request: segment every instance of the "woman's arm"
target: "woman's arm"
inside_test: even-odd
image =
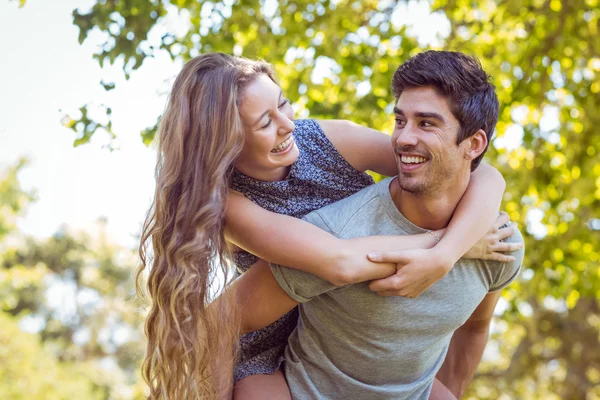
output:
[[[340,240],[310,224],[290,217],[266,211],[237,192],[230,192],[227,210],[227,239],[237,246],[266,260],[312,273],[336,285],[342,285],[391,276],[396,270],[390,264],[399,268],[418,264],[418,268],[403,268],[393,281],[379,281],[383,286],[382,290],[395,290],[398,286],[405,291],[416,286],[418,294],[445,275],[457,259],[458,249],[451,247],[452,241],[434,251],[411,254],[397,254],[398,251],[409,249],[428,249],[435,245],[434,237],[428,234],[411,236],[373,237],[348,240]],[[390,137],[384,134],[347,121],[320,121],[321,125],[329,139],[352,166],[359,170],[371,169],[383,174],[395,174],[396,170]],[[453,234],[458,239],[463,238],[465,229],[468,240],[476,235],[469,233],[470,224],[480,224],[481,217],[479,212],[468,214],[468,221],[453,227]],[[384,267],[368,260],[365,255],[374,252],[383,253],[382,258],[371,261],[382,262],[384,257],[391,263]],[[504,251],[497,246],[494,251],[485,252],[486,259],[502,256],[498,251]],[[495,246],[501,237],[495,237]],[[467,210],[463,206],[462,214]]]
[[[471,175],[471,179],[466,192],[459,203],[447,229],[446,235],[435,248],[438,253],[447,256],[454,263],[478,242],[488,231],[496,219],[506,185],[503,177],[496,169],[487,164],[482,163]],[[388,176],[398,175],[397,167],[390,136],[375,130],[345,120],[320,120],[318,122],[328,138],[344,158],[356,169],[360,171],[370,170]]]
[[[387,251],[418,248],[425,249],[435,245],[435,238],[429,234],[398,236],[373,236],[346,240],[342,240],[305,221],[288,216],[267,211],[237,192],[230,191],[226,213],[226,239],[235,245],[267,261],[312,273],[338,286],[390,276],[396,272],[396,264],[382,264],[369,261],[366,254],[376,251]],[[442,230],[437,234],[442,235]]]
[[[437,246],[436,250],[452,256],[452,260],[457,261],[484,236],[497,218],[506,184],[504,179],[499,171],[487,164],[482,163],[471,175],[470,181],[466,191],[458,205],[452,218],[447,228],[447,233]],[[505,262],[509,260],[498,260]]]
[[[336,149],[353,168],[359,171],[364,172],[370,170],[386,176],[394,176],[398,174],[391,137],[385,133],[345,120],[319,120],[318,122],[327,137]]]

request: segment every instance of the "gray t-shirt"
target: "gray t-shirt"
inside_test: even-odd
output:
[[[290,297],[301,303],[298,326],[289,339],[285,354],[286,362],[286,377],[293,397],[299,399],[427,399],[435,376],[444,360],[453,332],[465,322],[488,293],[505,287],[518,276],[524,252],[514,253],[516,261],[508,263],[461,259],[447,275],[431,287],[417,299],[398,297],[382,297],[371,291],[366,283],[337,287],[314,275],[277,265],[271,266],[275,278]],[[402,216],[390,197],[389,186],[391,177],[345,199],[309,214],[304,219],[342,239],[376,235],[404,235],[426,232]],[[512,242],[522,242],[522,236],[518,233],[508,239]]]

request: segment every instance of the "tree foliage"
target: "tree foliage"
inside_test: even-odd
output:
[[[139,397],[143,389],[138,373],[144,348],[141,307],[134,297],[132,276],[136,263],[133,252],[110,243],[107,238],[103,223],[99,221],[97,233],[70,232],[66,227],[48,239],[42,240],[22,235],[15,227],[16,218],[23,215],[24,208],[32,198],[31,194],[22,190],[17,178],[18,171],[27,163],[23,160],[0,176],[0,225],[2,237],[0,244],[0,390],[3,398],[20,399],[57,398],[114,399]],[[23,333],[18,326],[34,333]]]
[[[484,365],[471,393],[478,398],[497,398],[503,393],[516,397],[577,399],[599,394],[597,387],[600,380],[600,353],[598,343],[600,316],[599,234],[585,225],[598,215],[600,196],[600,136],[595,132],[600,106],[600,42],[598,35],[600,13],[597,0],[574,0],[482,1],[434,1],[431,11],[445,15],[450,25],[449,34],[440,40],[440,48],[458,50],[478,56],[496,83],[502,108],[496,142],[487,158],[502,171],[508,183],[504,206],[513,220],[526,226],[527,255],[522,279],[503,294],[509,305],[494,337],[499,355],[493,364]],[[134,8],[130,2],[97,3],[89,13],[76,13],[74,22],[81,27],[81,40],[93,25],[110,34],[98,57],[101,62],[124,57],[126,74],[141,65],[145,57],[166,50],[172,57],[186,60],[202,52],[217,51],[264,58],[274,64],[286,94],[294,100],[300,114],[326,118],[346,118],[390,132],[389,108],[392,99],[388,88],[392,72],[402,61],[422,49],[406,27],[395,23],[394,14],[401,7],[392,2],[358,1],[280,1],[271,3],[255,1],[204,2],[183,0],[175,2],[153,2]],[[149,32],[157,26],[168,10],[178,14],[190,26],[186,34],[178,36],[166,31],[158,45],[150,46],[146,41]],[[146,130],[144,140],[150,141],[153,130]],[[119,29],[110,29],[110,24],[117,24]]]
[[[81,370],[84,365],[80,364],[75,365],[60,362],[46,349],[42,346],[38,336],[31,334],[23,333],[14,319],[0,311],[0,349],[0,392],[4,398],[18,400],[38,399],[47,398],[65,400],[72,399],[74,394],[79,398],[103,400],[102,394]]]
[[[589,221],[600,217],[600,138],[597,131],[600,105],[600,42],[598,35],[600,12],[597,1],[547,1],[483,3],[479,9],[472,9],[467,1],[438,2],[435,6],[445,9],[452,26],[446,46],[478,55],[497,83],[503,111],[497,133],[501,137],[508,132],[523,132],[523,141],[521,147],[494,146],[490,159],[503,173],[508,183],[504,206],[513,220],[528,224],[525,277],[504,294],[511,304],[504,316],[506,333],[498,335],[499,346],[505,354],[505,369],[489,368],[472,387],[478,398],[497,398],[503,393],[514,393],[516,397],[570,399],[597,398],[600,394],[600,309],[598,300],[600,293],[600,232],[588,228]],[[539,222],[533,223],[537,214]]]
[[[26,207],[35,197],[35,192],[24,191],[19,184],[17,175],[28,163],[27,159],[21,158],[15,165],[8,168],[0,174],[0,240],[4,239],[7,234],[16,228],[15,223],[18,216],[25,211]]]
[[[472,398],[591,399],[600,397],[600,267],[600,232],[596,229],[600,215],[600,140],[597,129],[600,124],[600,9],[598,0],[500,0],[494,1],[432,0],[431,11],[449,25],[448,33],[441,29],[435,48],[461,51],[477,56],[494,79],[502,108],[495,139],[487,159],[503,173],[508,184],[503,207],[524,229],[527,251],[522,277],[503,293],[505,310],[497,321],[489,347],[490,361],[483,363],[468,395]],[[392,72],[403,60],[427,48],[414,34],[414,28],[398,22],[416,2],[270,0],[199,1],[195,0],[98,0],[90,10],[74,10],[74,22],[80,29],[80,43],[96,28],[107,36],[96,56],[100,64],[122,62],[126,77],[133,73],[148,58],[165,51],[174,59],[187,60],[203,52],[216,51],[263,58],[274,64],[286,95],[292,99],[300,117],[345,118],[385,131],[391,132],[390,106],[393,100],[389,88]],[[67,120],[79,135],[77,145],[87,142],[99,126],[84,113],[85,121]],[[171,16],[188,28],[183,34],[170,30],[165,22]],[[141,134],[145,143],[151,143],[156,127],[150,127]],[[115,86],[103,83],[108,90]]]

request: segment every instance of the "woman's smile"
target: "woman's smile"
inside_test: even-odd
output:
[[[293,136],[290,136],[290,137],[282,142],[272,150],[271,149],[271,153],[280,155],[288,152],[293,148],[294,142]]]

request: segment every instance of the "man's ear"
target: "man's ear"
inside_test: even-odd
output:
[[[468,147],[466,148],[465,157],[468,160],[472,160],[476,158],[484,152],[488,143],[487,136],[484,130],[480,129],[472,136],[467,139],[468,143]]]

